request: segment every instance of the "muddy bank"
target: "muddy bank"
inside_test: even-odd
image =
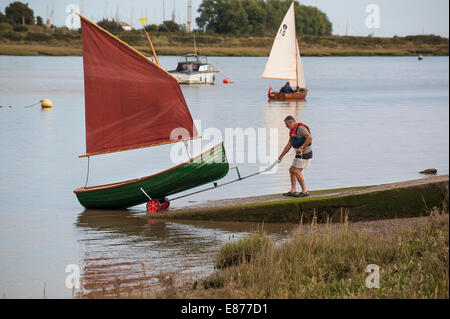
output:
[[[379,185],[326,190],[312,191],[310,197],[304,198],[297,198],[285,197],[280,194],[268,195],[208,202],[204,204],[183,209],[176,209],[152,215],[149,218],[164,219],[234,221],[269,222],[291,222],[298,223],[302,218],[304,222],[310,222],[315,215],[318,222],[329,220],[333,222],[340,222],[346,214],[350,220],[357,221],[424,216],[432,207],[441,207],[444,198],[448,196],[449,175],[442,175],[403,182]]]

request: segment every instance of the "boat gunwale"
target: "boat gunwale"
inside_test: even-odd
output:
[[[209,71],[200,71],[186,72],[182,72],[174,70],[172,71],[168,71],[169,73],[174,74],[181,74],[192,75],[206,73],[218,73],[221,72],[217,70]]]
[[[107,184],[87,187],[80,187],[74,190],[74,194],[81,193],[86,193],[101,190],[105,190],[112,189],[118,187],[135,183],[139,181],[147,180],[160,175],[166,173],[183,166],[190,163],[199,158],[203,156],[222,145],[223,145],[223,141],[216,145],[211,148],[192,158],[188,161],[186,161],[175,166],[160,172],[150,175],[125,181]]]

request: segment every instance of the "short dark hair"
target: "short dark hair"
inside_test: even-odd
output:
[[[295,122],[295,118],[292,116],[291,115],[287,116],[284,120],[284,122],[293,121]]]

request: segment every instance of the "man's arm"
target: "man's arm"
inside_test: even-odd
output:
[[[308,135],[304,143],[301,147],[297,149],[298,152],[302,152],[304,148],[304,147],[308,146],[311,142],[312,140],[312,136],[310,135]]]
[[[283,151],[279,157],[278,159],[280,162],[283,158],[289,151],[292,146],[292,144],[290,140],[285,147]]]

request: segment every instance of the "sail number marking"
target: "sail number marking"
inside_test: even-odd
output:
[[[288,28],[289,27],[285,24],[284,23],[280,31],[280,34],[284,37]]]

